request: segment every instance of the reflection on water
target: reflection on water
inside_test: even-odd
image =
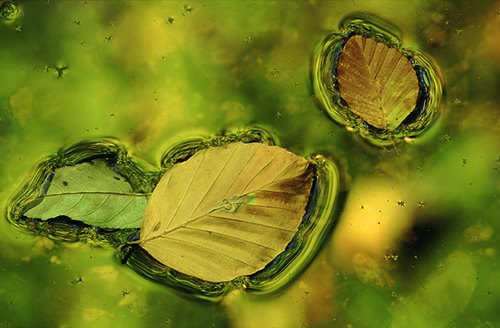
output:
[[[500,326],[496,311],[500,300],[498,248],[498,182],[499,116],[497,96],[500,55],[498,40],[498,2],[440,1],[417,2],[397,1],[341,2],[154,2],[9,2],[19,4],[22,13],[12,20],[0,19],[0,148],[0,201],[5,210],[24,176],[34,173],[34,163],[79,140],[113,137],[123,142],[132,156],[147,170],[158,167],[168,146],[194,136],[216,135],[219,131],[258,124],[279,138],[281,146],[297,154],[320,154],[342,166],[349,195],[338,228],[305,272],[281,293],[269,296],[231,293],[218,305],[199,303],[182,297],[127,270],[122,270],[111,248],[78,243],[62,244],[21,232],[0,219],[0,296],[0,326],[159,326],[189,327],[203,325],[244,327],[260,325],[263,317],[273,326],[290,327],[372,326],[444,327],[483,327]],[[368,12],[399,28],[403,46],[421,51],[437,61],[446,84],[447,101],[438,125],[411,143],[398,144],[396,149],[372,148],[326,117],[318,108],[309,76],[310,62],[316,45],[353,12]],[[353,234],[366,236],[380,244],[369,247]],[[351,218],[355,219],[359,229],[348,229]]]

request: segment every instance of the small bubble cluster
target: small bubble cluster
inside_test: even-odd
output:
[[[5,1],[0,3],[0,19],[4,20],[5,21],[12,21],[19,17],[21,13],[21,11],[20,7],[13,2],[9,1]]]

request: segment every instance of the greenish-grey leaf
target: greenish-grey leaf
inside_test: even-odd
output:
[[[26,212],[24,216],[45,220],[63,215],[90,225],[103,228],[136,228],[140,227],[143,214],[147,204],[147,195],[134,193],[129,183],[121,176],[116,173],[101,160],[96,161],[83,163],[73,166],[68,166],[56,169],[53,178],[47,191],[42,197],[42,201],[36,206]]]

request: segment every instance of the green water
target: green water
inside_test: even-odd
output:
[[[0,219],[0,327],[170,327],[253,327],[263,324],[276,327],[498,327],[500,301],[498,246],[499,135],[498,82],[500,51],[498,44],[499,4],[492,1],[440,1],[322,1],[98,2],[19,2],[18,12],[0,19],[0,148],[0,205],[5,212],[14,194],[29,178],[38,163],[62,147],[84,140],[108,137],[119,139],[147,170],[159,167],[165,152],[178,142],[214,135],[228,129],[261,126],[272,133],[281,146],[301,155],[321,154],[338,164],[349,196],[331,238],[306,271],[283,292],[269,296],[234,292],[219,304],[201,303],[178,295],[168,287],[148,281],[120,263],[112,247],[81,243],[59,243],[28,233]],[[314,49],[346,16],[358,10],[372,13],[396,26],[402,33],[402,45],[425,53],[438,64],[444,80],[443,112],[433,128],[413,142],[382,149],[370,146],[322,113],[313,93],[310,65]]]

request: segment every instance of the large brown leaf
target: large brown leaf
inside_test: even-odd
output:
[[[245,144],[239,142],[200,151],[185,162],[176,165],[162,177],[152,195],[143,219],[139,243],[146,251],[160,262],[180,272],[211,282],[229,281],[240,276],[252,274],[262,269],[283,251],[296,232],[304,214],[312,183],[312,169],[308,161],[281,148],[257,143]]]
[[[382,129],[393,130],[398,127],[401,123],[415,108],[419,89],[416,73],[408,59],[397,50],[377,41],[356,34],[347,41],[339,58],[337,75],[341,97],[346,101],[352,111],[372,126]]]

